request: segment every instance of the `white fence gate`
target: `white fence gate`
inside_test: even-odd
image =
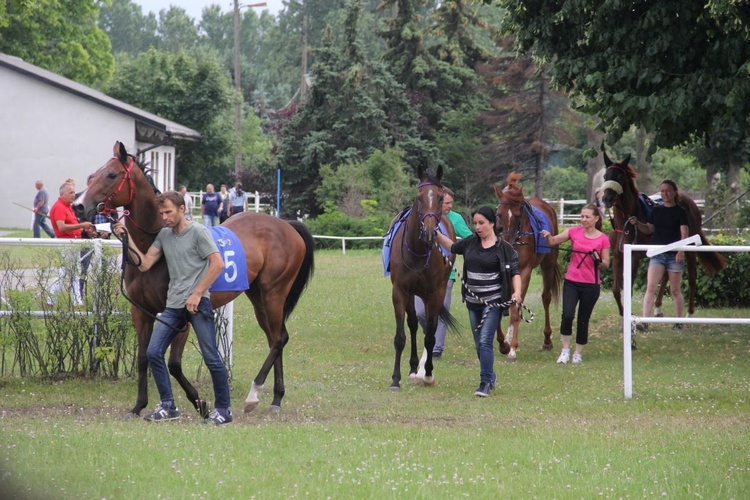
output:
[[[750,246],[693,246],[689,243],[701,244],[699,238],[695,235],[691,237],[669,245],[635,245],[625,244],[623,250],[623,271],[624,275],[623,286],[623,368],[624,399],[631,399],[633,394],[632,375],[632,355],[631,340],[633,330],[637,322],[650,323],[716,324],[750,324],[750,318],[706,318],[688,317],[684,318],[670,317],[641,317],[633,315],[632,308],[632,251],[647,251],[647,255],[651,256],[667,251],[681,250],[687,252],[750,252]]]

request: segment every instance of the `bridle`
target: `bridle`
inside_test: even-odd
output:
[[[521,207],[520,214],[517,218],[518,220],[515,230],[511,229],[506,230],[501,227],[496,227],[500,229],[499,234],[501,235],[513,246],[521,244],[519,240],[525,237],[534,235],[534,231],[528,231],[526,232],[522,231],[524,212],[523,207]],[[499,201],[496,210],[497,221],[496,225],[501,226],[501,206],[506,205],[512,205],[515,203],[504,201]],[[511,236],[509,240],[503,236],[507,235]]]
[[[618,241],[616,247],[622,253],[625,236],[629,234],[627,227],[630,224],[629,219],[631,215],[624,208],[621,203],[621,197],[624,190],[623,183],[613,180],[606,180],[602,186],[605,191],[609,182],[608,188],[616,192],[617,196],[611,208],[616,208],[624,221],[621,229],[616,228],[618,220],[615,216],[615,211],[608,211],[609,220],[613,231],[618,234]],[[607,171],[611,169],[615,169],[620,171],[625,178],[630,175],[628,171],[620,165],[615,163],[607,167]],[[635,233],[633,237],[633,241],[637,241],[638,235],[637,224],[634,228]]]
[[[422,214],[417,202],[416,212],[419,222],[419,240],[426,242],[425,218],[435,217],[438,231],[442,216],[442,205],[439,213],[429,212]],[[402,247],[405,246],[408,252],[412,257],[419,258],[425,257],[425,262],[422,270],[428,267],[430,260],[432,247],[428,246],[426,253],[419,253],[413,250],[409,245],[408,239],[405,237],[408,233],[408,223],[410,216],[404,220],[404,235],[402,238]],[[418,190],[423,187],[430,186],[436,186],[440,187],[440,185],[432,182],[426,182],[418,184]],[[406,268],[412,271],[418,272],[419,271],[410,267],[403,258],[403,250],[402,253],[402,260]]]
[[[115,189],[104,202],[100,202],[97,206],[97,212],[109,218],[113,218],[111,214],[117,210],[108,206],[124,187],[127,180],[129,187],[129,199],[127,205],[131,204],[134,198],[135,189],[133,180],[131,174],[133,166],[135,162],[133,158],[129,156],[127,162],[123,162],[119,157],[113,155],[112,159],[116,160],[121,163],[125,169],[125,175]]]

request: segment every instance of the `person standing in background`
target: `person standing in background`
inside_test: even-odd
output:
[[[179,192],[183,195],[185,206],[185,214],[184,216],[186,220],[190,221],[192,220],[193,206],[192,195],[188,194],[187,187],[184,185],[180,186]]]
[[[242,184],[238,181],[234,187],[234,191],[230,197],[229,216],[247,211],[247,195],[242,189]]]
[[[55,234],[53,229],[50,224],[48,215],[49,211],[48,194],[41,180],[37,180],[35,184],[37,191],[33,203],[34,218],[33,229],[33,238],[40,238],[42,229],[51,238],[55,238]]]
[[[79,222],[71,206],[76,198],[75,188],[73,184],[64,183],[59,190],[60,196],[56,203],[52,206],[49,216],[57,238],[66,238],[81,239],[82,230],[91,230],[95,227],[90,221]],[[51,299],[47,301],[49,305],[54,305],[54,297],[62,288],[64,283],[69,281],[72,287],[74,306],[82,306],[82,301],[79,278],[79,250],[75,247],[69,254],[70,259],[75,259],[75,265],[73,271],[66,270],[65,266],[61,267],[58,278],[50,288]]]
[[[201,203],[201,214],[204,225],[208,227],[213,226],[217,226],[220,224],[219,219],[219,214],[222,208],[221,198],[218,193],[215,192],[213,184],[208,183],[206,187],[206,191],[203,195]]]
[[[221,184],[219,195],[221,199],[221,209],[219,213],[219,220],[222,224],[228,217],[230,199],[226,184]]]
[[[450,189],[444,186],[444,198],[442,208],[443,215],[447,216],[453,225],[456,236],[462,238],[467,238],[473,234],[463,218],[459,213],[452,211],[454,200],[454,192]],[[440,360],[444,351],[447,329],[445,321],[441,318],[438,323],[435,335],[436,341],[432,355],[434,360]],[[456,272],[454,267],[451,272],[447,285],[443,305],[446,310],[450,311],[452,299],[452,290],[455,282]],[[425,314],[423,300],[419,297],[415,295],[415,307],[417,315],[421,323],[423,323]]]

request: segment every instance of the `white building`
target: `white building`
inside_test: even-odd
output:
[[[197,131],[139,109],[85,86],[25,62],[21,59],[0,53],[0,180],[0,205],[0,227],[28,228],[31,224],[32,214],[14,202],[30,208],[36,192],[35,180],[42,180],[50,196],[50,205],[57,200],[60,186],[68,177],[75,179],[78,192],[85,187],[86,178],[111,158],[114,142],[120,140],[131,154],[146,150],[140,157],[151,163],[155,184],[162,191],[175,188],[175,152],[174,139],[198,140],[201,136]]]

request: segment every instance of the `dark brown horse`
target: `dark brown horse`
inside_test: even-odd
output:
[[[414,202],[408,215],[396,229],[390,243],[390,255],[389,266],[392,285],[392,298],[396,322],[396,333],[394,339],[395,359],[390,390],[400,390],[401,371],[400,366],[402,353],[405,347],[406,339],[404,324],[404,314],[411,336],[411,348],[409,381],[430,386],[434,385],[432,353],[435,343],[435,329],[441,316],[451,328],[454,324],[453,316],[442,306],[451,269],[451,261],[447,261],[436,242],[436,233],[442,221],[449,238],[455,239],[453,228],[448,217],[442,217],[443,189],[441,184],[442,166],[438,167],[435,177],[428,174],[426,168],[420,165],[417,172],[420,182]],[[419,325],[414,303],[416,295],[423,300],[425,308],[424,345],[426,356],[424,362],[424,376],[421,377],[420,362],[417,350],[416,334]]]
[[[521,297],[525,299],[533,269],[538,266],[541,270],[543,281],[542,299],[545,315],[544,340],[541,348],[548,351],[553,346],[551,338],[552,331],[548,306],[553,299],[558,304],[562,279],[558,261],[558,249],[552,246],[547,253],[537,251],[547,249],[546,243],[542,238],[538,249],[537,240],[542,228],[533,229],[534,206],[545,215],[549,222],[551,234],[557,234],[558,230],[556,210],[540,198],[525,198],[522,187],[518,183],[522,175],[514,172],[509,174],[505,188],[495,187],[495,192],[498,199],[496,229],[501,236],[517,250],[519,259],[519,266],[522,284]],[[507,342],[502,331],[502,325],[498,326],[497,337],[501,353],[507,355],[507,361],[514,362],[517,358],[518,341],[521,318],[521,310],[517,307],[511,307]]]
[[[606,169],[602,200],[607,209],[612,209],[611,223],[613,228],[609,235],[612,252],[613,292],[621,316],[623,312],[621,297],[623,278],[622,248],[624,244],[641,244],[646,245],[651,243],[651,236],[639,231],[628,223],[629,216],[636,216],[640,222],[647,222],[646,201],[641,201],[642,197],[635,183],[638,174],[629,164],[630,154],[621,162],[614,164],[604,152],[604,158]],[[688,315],[692,317],[694,310],[697,271],[696,260],[699,259],[704,270],[710,276],[726,268],[726,259],[717,252],[685,252],[688,286]],[[703,245],[709,244],[702,229],[702,217],[699,209],[693,199],[680,192],[677,202],[688,214],[689,236],[699,234]],[[634,283],[640,260],[646,255],[642,252],[633,252],[631,274]],[[667,277],[665,272],[655,304],[658,313],[666,289]]]
[[[302,223],[288,222],[264,214],[244,213],[230,218],[223,224],[238,236],[244,249],[250,289],[244,292],[252,302],[259,325],[265,331],[269,347],[269,353],[255,379],[245,402],[244,412],[252,411],[259,403],[258,395],[272,367],[274,370],[274,395],[270,410],[278,412],[285,392],[283,372],[283,349],[289,338],[285,323],[313,274],[314,264],[313,252],[314,242],[311,234]],[[154,187],[138,164],[121,143],[117,142],[114,148],[114,156],[97,170],[87,190],[76,202],[88,220],[95,213],[114,209],[121,206],[125,208],[125,224],[132,241],[142,252],[146,252],[163,226],[156,200]],[[163,258],[147,272],[141,272],[134,266],[128,265],[123,273],[127,293],[134,303],[131,312],[138,338],[138,394],[136,404],[130,411],[129,416],[137,416],[148,403],[147,388],[148,363],[146,352],[153,329],[156,314],[165,310],[169,278],[166,262]],[[168,363],[169,371],[186,393],[188,399],[203,416],[207,417],[208,407],[183,373],[181,360],[188,333],[187,327],[172,343]],[[211,293],[211,301],[214,308],[227,304],[243,292]]]

